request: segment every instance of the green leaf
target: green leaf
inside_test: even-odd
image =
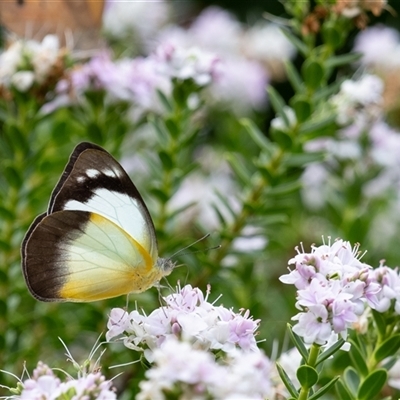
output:
[[[336,117],[335,115],[331,115],[324,118],[322,118],[318,120],[314,120],[308,121],[302,124],[299,129],[299,133],[302,134],[307,134],[315,132],[332,124],[336,122]]]
[[[13,165],[6,165],[3,170],[3,174],[7,181],[9,185],[15,188],[21,188],[23,182],[22,178],[19,173]]]
[[[305,363],[308,359],[308,352],[301,338],[294,332],[293,333],[292,326],[289,324],[287,324],[288,330],[292,341],[300,353]]]
[[[307,45],[305,44],[298,38],[289,31],[285,29],[282,29],[283,34],[287,37],[287,38],[297,49],[302,55],[306,57],[307,56],[309,51]]]
[[[297,180],[291,182],[290,181],[285,183],[279,184],[271,188],[269,188],[268,193],[269,196],[280,196],[297,191],[301,188],[301,182]]]
[[[11,246],[10,243],[8,243],[2,240],[0,240],[0,250],[4,252],[9,252],[11,250]]]
[[[395,334],[386,340],[375,350],[374,355],[376,362],[379,362],[388,357],[393,355],[399,350],[400,346],[400,334]]]
[[[290,122],[286,114],[284,107],[286,107],[286,103],[285,102],[279,93],[271,86],[269,86],[267,90],[271,104],[276,113],[283,119],[283,121],[287,127],[290,127]]]
[[[6,220],[11,221],[15,219],[15,215],[12,211],[1,205],[0,206],[0,220]]]
[[[303,96],[294,96],[291,102],[291,105],[295,112],[297,120],[301,123],[307,120],[311,115],[312,111],[312,107],[310,102],[307,97]]]
[[[292,154],[288,154],[282,161],[282,166],[285,167],[304,167],[308,164],[314,162],[319,162],[324,160],[326,156],[326,154],[322,152],[312,152],[314,153]]]
[[[379,312],[375,310],[372,310],[372,313],[374,321],[379,333],[380,337],[385,337],[386,333],[386,323],[382,313]]]
[[[289,149],[292,147],[293,143],[292,139],[287,133],[280,130],[275,129],[271,129],[271,134],[275,142],[283,149]]]
[[[193,201],[183,206],[173,210],[172,212],[168,213],[168,219],[171,220],[181,213],[182,213],[191,208],[197,205],[197,201]]]
[[[388,372],[384,369],[377,369],[367,376],[367,377],[362,383],[359,389],[357,396],[358,400],[371,400],[380,393],[386,382],[388,377]]]
[[[174,162],[173,161],[168,153],[162,150],[161,150],[158,155],[162,164],[163,168],[167,171],[171,171],[172,170],[174,166]]]
[[[151,190],[150,188],[150,193],[159,200],[162,204],[166,204],[169,200],[169,198],[163,191],[158,188],[152,188]]]
[[[280,377],[285,386],[293,398],[297,399],[298,395],[298,393],[296,389],[291,380],[280,364],[277,361],[276,366]]]
[[[24,133],[20,127],[12,123],[9,127],[9,132],[7,132],[8,139],[15,151],[21,152],[21,149],[24,154],[27,154],[29,150],[29,146],[28,142],[25,137]]]
[[[349,352],[350,357],[353,362],[354,365],[358,372],[363,376],[369,375],[368,374],[369,370],[365,360],[367,359],[358,345],[354,340],[350,339],[349,338],[349,342],[351,343],[351,348]]]
[[[340,380],[339,380],[336,385],[336,391],[340,400],[355,400],[355,398],[350,392],[343,382]]]
[[[324,78],[325,74],[324,66],[318,61],[311,59],[306,59],[302,67],[302,74],[306,85],[312,89],[315,89],[321,86]]]
[[[316,400],[318,399],[331,389],[336,383],[339,379],[339,376],[338,376],[334,378],[308,398],[308,400]]]
[[[257,126],[252,120],[248,119],[241,119],[240,122],[249,134],[253,140],[267,155],[272,156],[271,147],[271,143],[267,137],[261,132]]]
[[[343,36],[336,24],[332,21],[333,22],[328,22],[324,24],[323,23],[322,32],[323,39],[325,43],[330,45],[333,49],[336,49],[340,47],[342,43],[342,36]]]
[[[345,54],[331,57],[325,61],[325,66],[328,68],[335,68],[341,66],[358,61],[362,56],[362,53],[347,53],[349,54]]]
[[[252,179],[252,173],[246,169],[239,157],[232,153],[228,153],[225,157],[231,167],[236,175],[245,186],[249,185]]]
[[[149,122],[153,127],[157,135],[158,139],[158,140],[162,147],[166,146],[168,144],[168,140],[169,134],[168,136],[168,131],[164,123],[164,121],[157,117],[151,116],[148,119]]]
[[[319,355],[316,362],[316,366],[327,359],[335,353],[342,347],[345,342],[345,340],[341,338],[335,343]]]
[[[346,368],[343,374],[343,378],[346,385],[348,389],[354,396],[356,395],[358,388],[360,384],[360,378],[356,370],[352,367],[347,367],[349,368]]]
[[[286,72],[287,77],[293,88],[296,93],[300,93],[302,91],[303,87],[303,82],[301,77],[292,62],[288,61],[287,60],[284,64]]]
[[[306,389],[309,389],[317,383],[318,379],[318,372],[312,367],[308,365],[301,365],[297,370],[296,375],[302,387]]]
[[[165,125],[168,131],[173,138],[175,138],[179,137],[180,133],[180,130],[176,123],[171,119],[169,118],[168,117],[165,121]]]
[[[233,210],[231,205],[228,200],[228,197],[225,195],[221,194],[219,190],[215,189],[213,191],[218,198],[234,219],[237,214],[237,212]]]
[[[167,97],[161,90],[157,89],[157,91],[156,89],[157,95],[160,101],[166,110],[167,112],[172,113],[174,108],[172,101],[169,99]]]
[[[88,138],[92,141],[96,143],[103,143],[103,134],[102,130],[97,123],[93,122],[91,122],[87,125],[86,130],[86,134]]]

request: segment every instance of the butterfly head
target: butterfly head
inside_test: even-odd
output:
[[[163,275],[164,276],[168,276],[176,266],[176,262],[173,261],[169,258],[158,258],[157,261],[157,267],[162,271]]]

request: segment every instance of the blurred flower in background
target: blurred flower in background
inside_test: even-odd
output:
[[[41,42],[30,40],[17,40],[12,42],[0,55],[0,92],[2,96],[10,97],[13,90],[23,93],[30,91],[39,98],[43,95],[45,98],[47,92],[53,89],[58,80],[62,78],[66,64],[66,50],[60,47],[57,36],[53,35],[46,35]]]

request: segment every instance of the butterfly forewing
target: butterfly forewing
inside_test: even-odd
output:
[[[63,174],[53,193],[50,201],[48,213],[64,210],[77,210],[95,212],[109,219],[126,231],[146,249],[155,261],[157,257],[157,245],[154,226],[147,208],[138,191],[125,171],[121,166],[112,156],[99,146],[84,142],[77,146],[72,154]]]

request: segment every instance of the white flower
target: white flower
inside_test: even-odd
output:
[[[141,1],[132,0],[120,1],[109,0],[107,5],[103,14],[103,26],[106,33],[113,38],[120,39],[128,36],[132,36],[141,42],[149,40],[161,27],[167,23],[170,13],[170,3],[164,0],[152,1],[145,0]]]
[[[15,88],[21,92],[25,92],[29,90],[32,86],[35,80],[35,76],[34,72],[30,71],[18,71],[13,75],[11,79],[11,83]]]
[[[240,47],[240,43],[243,33],[243,29],[240,23],[232,14],[225,10],[216,6],[212,6],[205,9],[196,19],[188,30],[188,34],[192,37],[193,43],[196,43],[202,47],[215,52],[222,56],[226,56],[231,57],[239,53]]]
[[[358,260],[358,245],[352,249],[350,243],[338,240],[332,244],[328,243],[318,247],[313,246],[311,253],[307,254],[298,250],[298,254],[289,261],[289,265],[295,265],[295,269],[279,278],[283,283],[292,284],[298,289],[296,307],[301,311],[291,319],[299,321],[293,328],[294,332],[303,337],[306,343],[315,343],[326,346],[333,333],[346,339],[348,330],[363,312],[366,304],[375,309],[379,299],[378,295],[381,290],[381,286],[373,278],[372,268]]]
[[[342,83],[339,93],[334,96],[331,101],[337,112],[337,121],[339,125],[347,125],[353,122],[360,126],[365,126],[369,123],[378,119],[382,114],[382,108],[383,82],[378,76],[374,75],[366,74],[358,80],[347,80]]]
[[[255,353],[244,353],[240,351],[235,351],[228,357],[217,361],[211,353],[195,348],[186,342],[181,342],[174,338],[168,338],[154,353],[154,366],[146,372],[147,381],[141,381],[140,386],[141,392],[137,395],[137,400],[146,400],[165,399],[164,392],[176,389],[185,389],[186,398],[195,399],[203,399],[212,398],[216,400],[237,399],[243,399],[262,400],[270,390],[271,386],[270,381],[271,363],[261,352]]]
[[[358,52],[362,53],[362,64],[375,67],[386,70],[388,69],[400,67],[400,37],[399,32],[395,29],[384,26],[373,26],[361,31],[357,36],[355,40],[354,50]]]
[[[267,105],[266,89],[269,78],[266,71],[259,62],[248,60],[242,57],[226,58],[221,60],[218,76],[214,83],[208,88],[210,101],[218,105],[223,108],[229,108],[229,110],[239,116],[245,115],[249,113],[253,110],[260,110]]]
[[[7,50],[3,51],[0,55],[0,84],[5,86],[9,86],[11,79],[12,75],[17,71],[18,66],[22,60],[22,52],[23,46],[22,41],[17,41],[10,45],[10,46]]]
[[[264,63],[267,67],[273,78],[278,80],[283,78],[285,74],[284,69],[284,62],[292,58],[295,54],[295,48],[282,32],[279,26],[269,23],[260,23],[250,28],[245,34],[242,45],[244,53],[252,59],[255,59]]]
[[[36,42],[32,41],[27,42],[26,46],[31,58],[31,62],[33,66],[35,74],[35,78],[38,83],[42,83],[47,77],[49,73],[56,63],[59,57],[59,41],[57,35],[48,35],[43,38],[41,43]]]
[[[126,321],[123,315],[118,322],[118,318],[124,312],[118,308],[112,311],[108,325],[109,331],[106,335],[107,341],[117,336],[122,337],[126,347],[143,352],[148,361],[152,362],[155,358],[154,352],[169,338],[179,337],[193,344],[198,348],[218,350],[222,350],[226,353],[232,353],[238,348],[246,352],[259,352],[255,337],[260,320],[253,320],[249,313],[242,310],[238,313],[221,306],[215,306],[207,301],[199,289],[187,285],[175,293],[163,298],[167,305],[155,310],[148,316],[142,315],[136,310],[130,313]]]
[[[291,107],[287,106],[284,106],[283,111],[285,114],[287,118],[289,123],[289,127],[287,126],[285,121],[284,120],[281,116],[278,116],[272,119],[271,124],[271,128],[282,131],[286,131],[290,128],[294,127],[297,123],[297,119],[294,111]]]

